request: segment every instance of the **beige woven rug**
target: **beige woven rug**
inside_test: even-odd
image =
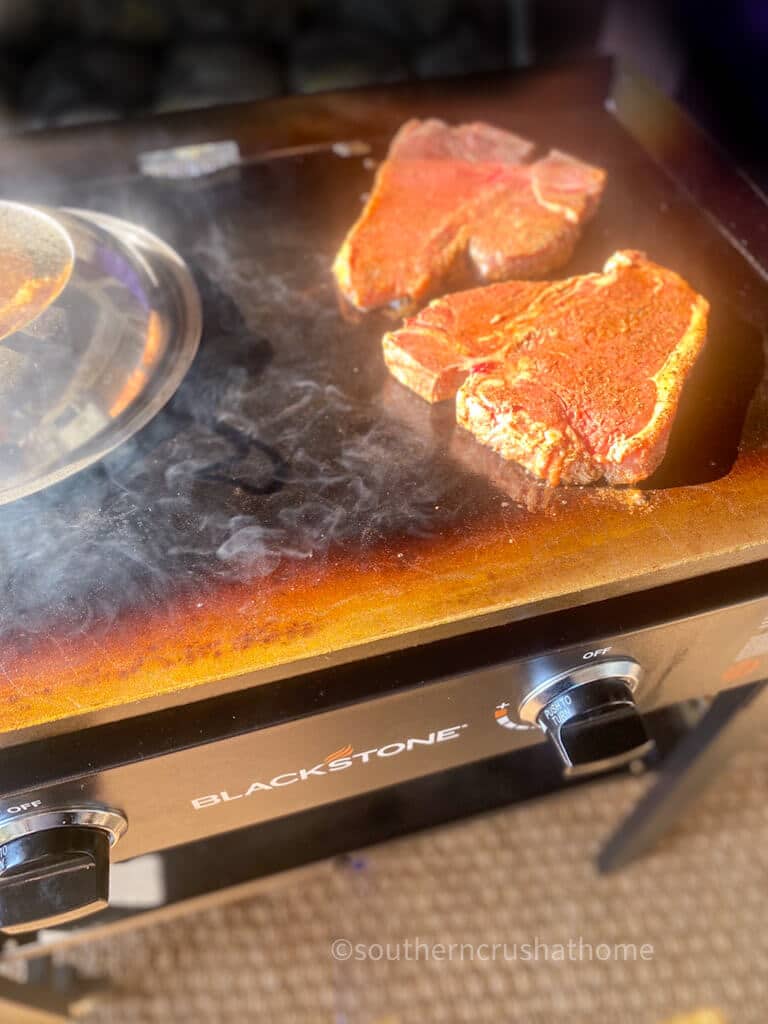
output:
[[[591,864],[599,844],[647,785],[646,779],[617,779],[365,851],[359,863],[324,865],[293,886],[278,888],[250,900],[129,933],[61,956],[91,975],[108,975],[120,989],[87,1021],[204,1024],[256,1022],[311,1024],[418,1024],[458,1022],[520,1024],[651,1024],[706,1008],[720,1012],[699,1019],[730,1024],[766,1024],[768,1016],[768,754],[759,752],[740,757],[669,840],[642,862],[607,880],[597,877]],[[341,938],[357,946],[350,959],[333,959],[330,943]],[[638,959],[617,952],[614,945],[634,943]]]

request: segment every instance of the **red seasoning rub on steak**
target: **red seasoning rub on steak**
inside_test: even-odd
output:
[[[532,164],[522,164],[533,146],[513,134],[479,123],[450,127],[440,120],[408,121],[396,135],[379,170],[368,203],[339,250],[333,268],[340,290],[356,308],[365,311],[391,304],[414,304],[467,260],[483,280],[497,280],[510,275],[535,277],[564,264],[570,257],[582,227],[595,210],[605,182],[604,171],[556,151]]]
[[[510,281],[455,293],[433,301],[417,315],[406,319],[399,330],[385,334],[382,343],[385,362],[394,377],[429,402],[438,402],[453,397],[471,371],[483,365],[502,360],[509,341],[504,331],[504,325],[530,308],[544,291],[550,287],[550,282]]]
[[[538,284],[510,282],[448,296],[435,302],[383,340],[385,362],[399,380],[432,402],[456,393],[456,420],[501,456],[513,460],[547,483],[588,483],[604,477],[610,484],[634,483],[651,475],[663,458],[682,387],[705,341],[709,304],[678,275],[633,251],[620,251],[607,260],[603,272]]]

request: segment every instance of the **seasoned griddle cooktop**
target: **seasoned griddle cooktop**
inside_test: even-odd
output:
[[[382,315],[354,316],[339,304],[330,271],[335,252],[373,178],[364,156],[342,156],[329,145],[298,154],[266,156],[201,180],[166,182],[131,176],[50,184],[36,200],[92,208],[148,226],[188,259],[203,297],[204,331],[200,351],[186,380],[167,408],[140,433],[97,465],[41,493],[0,509],[0,729],[4,732],[118,706],[208,683],[226,689],[229,676],[265,680],[355,656],[354,651],[384,650],[687,577],[768,556],[768,396],[757,304],[761,278],[719,229],[599,102],[572,104],[560,90],[527,104],[525,80],[515,77],[490,89],[447,87],[441,106],[433,93],[405,90],[388,94],[388,119],[430,114],[453,121],[485,119],[605,167],[609,174],[605,198],[562,276],[596,270],[616,248],[637,248],[679,272],[712,302],[710,344],[685,394],[666,461],[643,489],[571,488],[548,490],[484,449],[456,427],[450,407],[430,407],[388,377],[378,341],[393,321]],[[384,152],[390,132],[371,137],[374,157]]]

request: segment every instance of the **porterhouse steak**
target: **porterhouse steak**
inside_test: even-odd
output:
[[[408,305],[424,297],[438,282],[447,280],[469,262],[481,279],[489,281],[511,276],[526,277],[542,274],[568,262],[584,223],[595,210],[604,186],[605,172],[556,150],[533,163],[523,164],[533,145],[513,134],[479,123],[451,127],[437,119],[409,121],[399,129],[379,170],[367,205],[343,242],[334,263],[334,273],[342,293],[357,308],[364,311],[391,304]]]
[[[514,460],[549,484],[590,482],[603,477],[610,483],[634,483],[649,476],[662,460],[683,385],[704,343],[709,305],[678,275],[634,251],[618,251],[606,262],[603,271],[554,282],[509,282],[452,294],[436,301],[383,339],[384,358],[393,376],[431,402],[455,396],[457,422],[506,459]]]

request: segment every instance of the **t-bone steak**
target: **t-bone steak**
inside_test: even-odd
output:
[[[522,163],[531,154],[532,144],[511,133],[480,123],[451,127],[437,119],[409,121],[399,129],[377,174],[370,198],[339,249],[333,268],[341,292],[358,309],[365,311],[391,304],[409,306],[470,265],[482,280],[538,276],[567,263],[584,225],[597,207],[605,181],[605,171],[557,151],[532,163]]]
[[[438,299],[383,339],[384,358],[390,371],[401,382],[432,403],[456,395],[456,420],[481,442],[549,484],[588,483],[604,477],[611,484],[631,484],[650,476],[663,458],[683,385],[705,342],[709,304],[677,274],[634,251],[618,251],[606,262],[603,271],[553,282],[508,282],[461,292]]]

